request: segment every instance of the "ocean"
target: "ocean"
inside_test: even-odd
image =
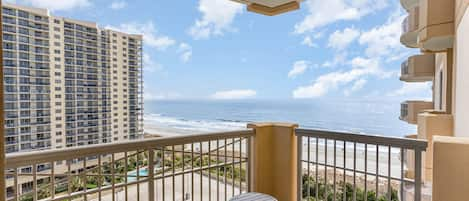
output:
[[[356,101],[352,100],[342,101],[293,100],[284,101],[254,100],[220,101],[208,100],[165,100],[163,101],[146,101],[144,107],[144,127],[146,133],[166,136],[173,135],[226,131],[246,128],[246,124],[252,122],[289,122],[299,124],[301,128],[341,131],[368,134],[402,137],[406,135],[416,133],[416,126],[408,124],[398,119],[400,110],[400,103],[396,101]]]

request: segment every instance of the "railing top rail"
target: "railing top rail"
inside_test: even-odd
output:
[[[6,154],[6,169],[19,167],[55,161],[67,160],[114,153],[133,151],[155,148],[160,148],[166,146],[188,144],[196,142],[201,142],[220,139],[230,138],[247,137],[254,136],[254,133],[252,129],[248,129],[244,130],[199,134],[175,136],[171,137],[163,137],[151,139],[145,139],[105,144],[101,144],[79,147],[74,147],[62,149],[50,150],[35,152],[29,152]]]
[[[370,144],[386,146],[409,149],[418,151],[422,151],[426,150],[427,146],[427,141],[415,139],[394,137],[388,137],[376,135],[362,134],[358,134],[342,132],[328,131],[320,130],[300,129],[296,129],[296,135],[298,136],[311,137],[315,137],[342,141],[362,143],[365,144]]]

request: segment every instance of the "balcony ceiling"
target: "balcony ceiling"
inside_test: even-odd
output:
[[[239,3],[246,4],[247,6],[247,10],[253,12],[265,15],[272,16],[288,12],[299,9],[300,7],[300,2],[304,0],[231,0]]]

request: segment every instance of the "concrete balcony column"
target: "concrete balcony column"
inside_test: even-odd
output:
[[[469,138],[452,137],[442,136],[434,136],[433,141],[433,201],[456,201],[467,200],[469,197],[469,176],[468,172],[469,162]]]
[[[428,146],[426,151],[423,155],[423,177],[425,182],[431,183],[432,179],[433,157],[433,137],[438,135],[439,136],[453,136],[453,117],[451,114],[447,114],[443,112],[431,111],[426,112],[418,114],[418,139],[424,139],[428,141]]]
[[[297,142],[297,138],[295,135],[295,130],[298,126],[297,124],[281,123],[254,123],[247,126],[255,130],[255,138],[252,142],[252,147],[253,153],[252,158],[253,172],[252,179],[253,177],[252,191],[268,194],[273,196],[280,201],[293,201],[297,200]]]

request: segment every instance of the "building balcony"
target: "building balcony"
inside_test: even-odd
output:
[[[301,0],[278,0],[274,1],[266,0],[231,0],[233,1],[245,4],[247,5],[247,9],[248,11],[258,13],[263,15],[272,16],[296,10],[300,8],[300,4]]]
[[[435,107],[434,106],[433,102],[421,101],[408,101],[401,103],[401,113],[399,119],[406,122],[410,124],[417,124],[417,120],[418,114],[423,112],[427,110],[431,110]]]
[[[408,11],[409,13],[402,23],[402,34],[400,38],[401,43],[407,47],[411,48],[415,48],[419,47],[418,41],[419,19],[419,10],[420,10],[418,6],[416,6]]]
[[[424,167],[423,177],[425,181],[432,181],[433,179],[432,173],[433,167],[433,138],[436,136],[453,136],[453,115],[438,111],[426,111],[418,115],[418,139],[423,139],[428,141],[428,146],[426,151],[423,155]]]
[[[443,51],[453,47],[454,33],[454,7],[455,1],[439,0],[421,0],[419,4],[420,10],[419,25],[418,42],[421,48],[426,51]]]
[[[419,1],[421,0],[400,0],[400,2],[403,8],[407,10],[409,10],[419,5]]]
[[[431,81],[434,79],[435,71],[435,54],[425,54],[423,55],[417,55],[409,57],[408,59],[401,64],[401,75],[400,80],[407,82],[422,82]]]
[[[412,189],[414,193],[411,200],[421,201],[421,152],[427,148],[427,142],[421,140],[315,130],[297,129],[295,124],[277,123],[260,123],[248,125],[249,129],[237,131],[170,137],[150,138],[123,142],[73,147],[57,150],[37,152],[7,154],[5,167],[7,200],[160,200],[220,200],[227,201],[234,196],[253,191],[271,195],[281,201],[310,200],[322,200],[326,197],[342,200],[342,196],[352,197],[351,191],[357,197],[365,196],[365,200],[402,200],[405,193]],[[408,151],[414,155],[415,179],[405,177],[403,173],[406,167],[403,157]],[[22,167],[30,167],[31,171],[21,172]],[[342,193],[345,187],[347,193]]]

